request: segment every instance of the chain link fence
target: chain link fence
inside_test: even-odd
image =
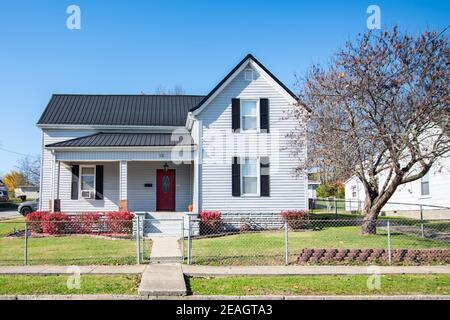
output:
[[[383,208],[381,212],[381,216],[403,218],[416,219],[435,220],[450,219],[450,207],[441,206],[429,204],[419,204],[395,202],[388,202]],[[364,205],[363,201],[351,199],[340,199],[331,197],[329,198],[321,198],[309,199],[309,213],[312,215],[330,215],[334,214],[337,217],[344,215],[352,215],[361,216]]]
[[[56,220],[25,221],[21,218],[0,221],[0,265],[105,265],[151,263],[152,237],[158,235],[182,238],[180,245],[182,260],[186,263],[209,265],[307,265],[312,264],[345,265],[367,265],[371,264],[390,265],[450,264],[450,219],[428,220],[381,217],[370,225],[359,216],[348,216],[336,218],[332,215],[306,215],[301,219],[286,218],[278,214],[223,215],[218,219],[201,219],[185,214],[185,220],[144,219],[122,220],[84,215],[62,216]]]
[[[70,215],[52,216],[53,220],[26,221],[22,218],[4,220],[0,220],[0,265],[105,265],[134,264],[145,261],[150,253],[151,241],[138,236],[136,231],[139,226],[136,219],[128,220],[108,219],[104,216],[88,215]]]
[[[321,219],[286,219],[260,214],[248,219],[227,218],[223,215],[221,219],[205,220],[190,218],[188,224],[188,235],[185,240],[187,263],[209,265],[253,265],[326,264],[331,265],[335,264],[362,265],[376,264],[385,265],[394,264],[411,265],[446,264],[450,263],[450,220],[445,220],[381,219],[369,224],[361,218],[332,219],[325,217]]]

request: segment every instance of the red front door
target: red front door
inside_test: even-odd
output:
[[[175,211],[175,169],[166,170],[168,171],[157,169],[157,179],[156,186],[157,184],[156,199],[156,210],[161,211]]]

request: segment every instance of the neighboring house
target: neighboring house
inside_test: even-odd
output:
[[[18,186],[20,187],[14,189],[14,192],[15,198],[18,198],[25,195],[26,199],[35,199],[39,198],[39,187],[35,186]]]
[[[317,188],[319,187],[320,183],[320,181],[310,180],[308,180],[308,198],[311,199],[316,199],[317,197]]]
[[[433,165],[429,172],[421,179],[408,183],[399,186],[394,194],[382,210],[388,214],[402,215],[401,212],[412,211],[416,213],[420,208],[417,204],[425,205],[421,208],[429,212],[428,216],[431,217],[443,213],[446,218],[450,217],[450,210],[442,210],[444,209],[430,206],[438,206],[450,208],[450,158],[446,158]],[[352,177],[345,182],[346,211],[357,211],[361,210],[365,199],[365,193],[364,188],[360,180],[356,177]],[[381,175],[379,183],[384,183],[383,176]],[[417,217],[417,213],[413,216]]]
[[[191,203],[195,214],[201,210],[219,210],[224,213],[278,213],[284,209],[297,209],[304,210],[308,209],[307,176],[295,176],[294,170],[300,159],[292,156],[286,136],[298,123],[285,117],[287,113],[297,101],[297,97],[259,62],[249,54],[206,96],[182,95],[86,95],[54,94],[37,124],[42,131],[42,164],[40,209],[70,212],[119,210],[142,211],[173,211],[186,212]]]

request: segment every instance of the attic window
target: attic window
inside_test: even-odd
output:
[[[256,80],[256,72],[252,69],[246,69],[244,73],[244,77],[246,81],[251,81]]]

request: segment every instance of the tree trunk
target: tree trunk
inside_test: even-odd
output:
[[[381,210],[381,207],[377,205],[373,205],[366,207],[366,203],[364,209],[364,217],[361,228],[361,233],[364,234],[376,234],[377,231],[376,227],[377,219]]]

